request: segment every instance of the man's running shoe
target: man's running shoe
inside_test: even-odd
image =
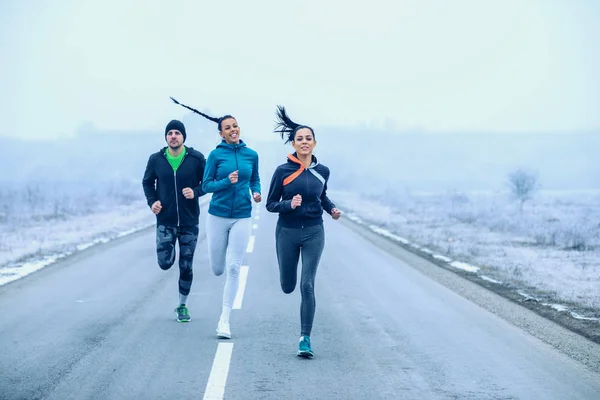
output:
[[[299,340],[298,350],[297,355],[300,357],[311,358],[315,355],[314,354],[311,347],[310,341],[310,337],[306,336],[301,336]]]
[[[186,305],[182,304],[175,309],[175,311],[177,315],[177,321],[180,322],[190,322],[191,320],[188,309]]]

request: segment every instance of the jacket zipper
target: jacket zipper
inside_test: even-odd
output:
[[[234,196],[232,200],[230,217],[233,218],[234,207],[235,199],[237,195],[237,184],[235,185],[234,186]],[[236,145],[234,145],[234,154],[236,165],[236,169],[238,172],[238,182],[239,184],[239,166],[238,162],[237,153],[238,146]]]
[[[306,196],[308,199],[308,175],[310,175],[310,171],[306,167],[304,170],[306,178],[305,180],[306,182]],[[308,217],[308,203],[306,203],[306,207],[304,210],[304,214],[307,219]]]
[[[175,196],[176,202],[177,220],[177,224],[178,228],[180,224],[180,216],[178,198],[179,190],[178,192],[177,179],[177,173],[175,169],[174,172],[174,176]],[[183,158],[178,168],[180,168],[184,161],[187,156],[187,152]]]

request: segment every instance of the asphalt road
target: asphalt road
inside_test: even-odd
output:
[[[248,272],[240,309],[232,311],[232,340],[218,340],[215,333],[225,276],[217,277],[211,274],[207,261],[203,218],[201,222],[201,236],[195,256],[195,278],[188,304],[193,322],[177,324],[173,310],[177,302],[177,267],[165,272],[155,264],[155,230],[149,230],[83,251],[20,280],[0,287],[0,399],[196,399],[200,398],[259,399],[600,399],[600,374],[532,334],[478,304],[371,241],[339,221],[326,220],[327,243],[316,282],[317,310],[312,337],[315,359],[299,359],[295,354],[299,332],[300,291],[287,295],[280,291],[274,244],[275,215],[266,212],[262,203],[255,211],[253,242],[244,262]],[[600,354],[599,346],[589,342],[590,353]]]

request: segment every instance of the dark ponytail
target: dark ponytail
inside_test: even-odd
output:
[[[222,121],[226,119],[231,118],[235,119],[234,117],[230,115],[226,115],[222,117],[218,118],[212,117],[195,109],[181,103],[172,97],[169,98],[175,103],[191,111],[200,115],[209,120],[218,124],[218,130],[221,131],[222,129]]]
[[[285,107],[278,105],[276,115],[277,118],[274,132],[280,133],[282,139],[284,139],[286,144],[294,141],[296,133],[299,129],[306,128],[310,130],[314,137],[314,132],[312,128],[308,126],[299,124],[295,122],[290,119],[286,112]]]

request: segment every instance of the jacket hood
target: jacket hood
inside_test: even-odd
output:
[[[184,145],[184,146],[186,149],[186,155],[192,156],[197,158],[202,159],[203,157],[201,153],[193,148],[194,147],[189,147]],[[168,147],[166,146],[159,150],[159,154],[160,153],[164,155]]]
[[[287,162],[295,165],[299,165],[300,164],[296,161],[290,158],[290,156],[291,156],[297,159],[297,152],[295,152],[287,156]],[[311,164],[308,168],[313,168],[320,164],[318,162],[316,156],[312,155],[312,159]]]
[[[222,142],[217,145],[217,148],[222,148],[226,149],[233,150],[237,147],[238,148],[242,147],[246,147],[246,144],[240,138],[239,144],[229,144],[224,140],[220,141]]]

